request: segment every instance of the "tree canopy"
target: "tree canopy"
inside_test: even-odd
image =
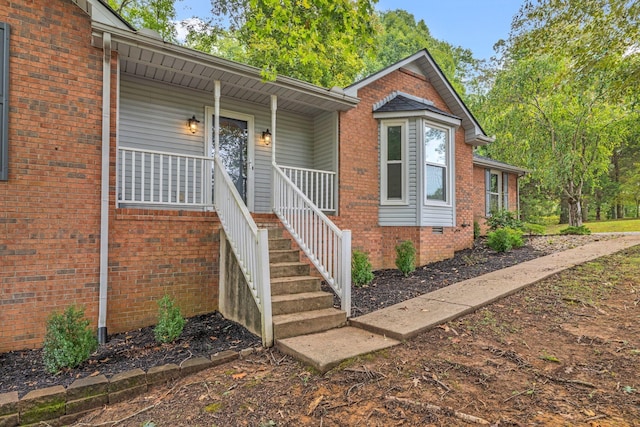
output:
[[[108,0],[109,5],[135,27],[140,28],[147,28],[158,32],[164,40],[168,41],[175,42],[177,33],[174,23],[176,17],[175,0]]]

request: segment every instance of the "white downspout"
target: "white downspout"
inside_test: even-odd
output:
[[[109,215],[109,171],[110,149],[110,120],[111,70],[111,37],[110,33],[103,33],[103,76],[102,107],[102,143],[101,176],[101,214],[100,249],[100,271],[99,294],[98,333],[98,340],[101,345],[107,343],[107,328],[106,324],[107,310],[108,272]]]

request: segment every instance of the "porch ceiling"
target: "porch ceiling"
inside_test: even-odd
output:
[[[358,100],[345,94],[341,89],[327,89],[294,79],[280,76],[273,82],[263,82],[260,76],[260,69],[165,42],[143,34],[124,31],[107,27],[100,29],[94,27],[93,44],[102,47],[102,32],[110,32],[112,36],[112,49],[118,52],[122,72],[128,74],[187,88],[211,93],[213,98],[214,80],[220,80],[222,96],[262,105],[270,106],[270,95],[278,96],[278,109],[312,116],[325,111],[343,111],[354,107]]]

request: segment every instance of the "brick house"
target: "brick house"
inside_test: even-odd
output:
[[[482,234],[486,233],[487,229],[485,222],[485,218],[490,215],[492,211],[499,210],[506,210],[516,213],[516,218],[519,211],[519,178],[525,175],[526,170],[506,163],[497,161],[474,153],[473,160],[473,178],[475,187],[473,204],[474,208],[474,221],[477,221],[481,228]]]
[[[262,336],[265,345],[272,345],[275,339],[344,324],[350,313],[350,247],[367,250],[376,268],[392,267],[395,243],[410,238],[419,250],[419,263],[445,258],[472,244],[474,211],[473,147],[490,141],[425,50],[347,88],[326,89],[280,75],[275,82],[263,82],[258,69],[164,42],[150,31],[133,29],[101,0],[0,1],[0,203],[0,351],[36,347],[42,344],[47,316],[74,303],[83,305],[102,342],[111,334],[156,323],[157,300],[169,293],[187,317],[217,310]],[[332,307],[333,295],[320,291],[320,276],[341,299],[341,310]]]

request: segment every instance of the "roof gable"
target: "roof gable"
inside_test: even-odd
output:
[[[345,88],[345,94],[356,97],[358,96],[358,90],[402,68],[408,69],[414,72],[418,71],[428,79],[452,112],[454,117],[459,117],[462,122],[462,126],[465,131],[465,141],[472,145],[484,145],[493,141],[493,138],[488,137],[482,128],[443,73],[435,61],[426,49],[424,49],[388,67]]]

